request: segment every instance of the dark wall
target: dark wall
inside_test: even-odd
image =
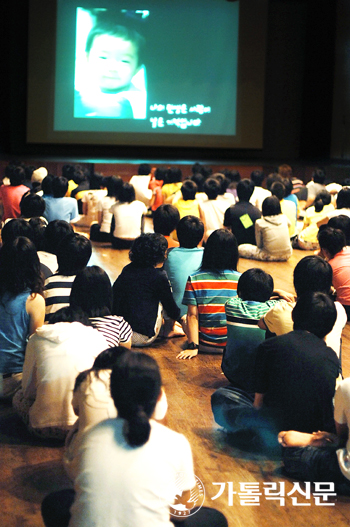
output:
[[[334,51],[336,15],[336,0],[270,0],[269,5],[264,114],[264,138],[262,150],[207,150],[189,149],[116,147],[82,146],[26,145],[26,100],[28,0],[0,0],[0,36],[1,62],[0,103],[0,153],[4,156],[28,155],[75,156],[103,156],[137,158],[150,158],[247,159],[278,159],[291,161],[301,159],[321,158],[327,160],[330,152]]]

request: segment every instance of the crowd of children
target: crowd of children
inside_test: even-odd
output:
[[[67,441],[64,463],[76,489],[47,497],[42,507],[45,525],[90,525],[94,516],[107,525],[171,525],[167,508],[176,494],[176,472],[183,473],[180,503],[186,508],[194,482],[191,450],[186,439],[156,422],[164,418],[167,403],[157,364],[148,356],[129,348],[150,346],[157,338],[187,337],[187,344],[176,359],[191,359],[200,353],[222,353],[222,370],[230,384],[211,395],[214,420],[232,434],[243,430],[269,448],[282,444],[286,470],[291,474],[309,474],[312,469],[318,482],[328,475],[324,464],[332,462],[334,480],[344,492],[350,492],[349,456],[350,394],[348,380],[341,381],[341,334],[350,315],[349,188],[341,187],[337,199],[338,214],[334,214],[334,189],[326,190],[322,171],[316,171],[308,187],[293,179],[287,165],[268,177],[266,188],[262,188],[264,174],[255,170],[248,181],[236,173],[216,174],[196,163],[192,176],[183,182],[180,169],[153,169],[144,163],[129,184],[116,176],[92,178],[94,187],[80,168],[65,166],[62,177],[47,175],[31,191],[25,184],[25,167],[11,165],[6,172],[9,180],[0,187],[4,214],[0,255],[0,397],[11,402],[33,436]],[[242,274],[238,271],[239,256],[254,260],[285,261],[292,255],[292,245],[317,252],[302,259],[294,269],[295,296],[274,288],[273,277],[254,265]],[[108,242],[116,249],[129,249],[130,262],[112,285],[103,268],[88,265],[93,249],[89,238],[74,231],[73,224],[79,224],[79,202],[93,241]],[[186,519],[184,525],[228,525],[218,510],[204,510]],[[319,454],[317,440],[332,443],[326,454]],[[295,230],[296,220],[303,216],[305,222],[298,236]],[[144,233],[144,220],[148,216],[153,228]],[[283,213],[284,201],[292,212],[289,218]],[[40,179],[33,166],[31,181]],[[108,492],[101,496],[101,480]],[[337,391],[334,417],[333,398],[337,384]]]

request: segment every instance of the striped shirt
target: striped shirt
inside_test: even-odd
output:
[[[130,325],[125,321],[123,317],[115,315],[110,315],[102,317],[94,317],[89,319],[93,327],[102,333],[108,343],[110,347],[118,346],[130,340],[132,335],[132,330]]]
[[[50,319],[53,313],[64,307],[69,306],[69,299],[73,282],[75,278],[75,275],[70,276],[66,276],[55,274],[45,280],[44,295],[46,307],[45,310],[45,322],[49,322]]]
[[[198,310],[199,328],[199,343],[208,346],[218,347],[223,349],[226,345],[227,331],[225,309],[225,304],[229,299],[237,294],[237,285],[240,275],[237,271],[225,270],[220,273],[204,272],[195,273],[189,277],[187,282],[183,300],[183,305],[197,305]]]
[[[250,393],[254,392],[253,375],[255,360],[256,348],[261,342],[265,340],[265,331],[258,327],[258,321],[280,300],[269,300],[265,302],[245,301],[238,297],[232,298],[226,303],[225,307],[227,322],[227,344],[222,363],[222,369],[225,375],[235,387],[242,389]]]

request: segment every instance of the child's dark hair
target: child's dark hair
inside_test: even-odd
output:
[[[274,285],[272,276],[259,268],[251,268],[244,272],[240,277],[237,286],[237,294],[242,300],[247,301],[266,302],[272,296]]]
[[[340,190],[338,194],[336,204],[337,202],[337,209],[348,208],[350,208],[350,188],[344,188]]]
[[[33,229],[29,223],[23,218],[15,218],[6,222],[2,229],[1,234],[2,241],[3,245],[4,245],[13,241],[19,236],[23,236],[33,241],[34,237]]]
[[[176,167],[170,167],[167,172],[167,183],[174,183],[181,182],[182,180],[182,172],[180,168]]]
[[[242,180],[238,182],[236,189],[237,189],[237,194],[239,201],[246,201],[248,202],[254,190],[254,184],[251,180],[247,179],[242,179]]]
[[[60,275],[69,276],[75,275],[86,266],[91,256],[92,250],[92,246],[90,240],[84,236],[76,233],[69,234],[63,238],[58,247],[57,252],[58,272]]]
[[[151,165],[147,163],[141,163],[138,168],[138,175],[149,175],[151,171]],[[126,40],[130,40],[128,39],[123,39]]]
[[[198,189],[197,185],[191,180],[185,180],[182,185],[181,190],[183,200],[187,201],[190,200],[194,200],[196,196]]]
[[[15,166],[11,172],[9,177],[11,186],[18,186],[22,184],[25,180],[25,176],[26,176],[24,167],[19,166]]]
[[[129,183],[125,182],[121,187],[119,190],[119,199],[120,203],[130,203],[134,201],[135,199],[135,190],[133,186]]]
[[[80,308],[86,313],[88,317],[98,317],[110,315],[112,307],[112,288],[110,280],[106,272],[101,267],[95,266],[89,266],[78,272],[73,282],[70,297],[70,305],[74,308]]]
[[[279,199],[275,196],[270,196],[266,198],[265,198],[262,204],[262,215],[265,216],[271,216],[281,214],[281,208]]]
[[[189,215],[182,218],[179,222],[177,226],[177,236],[181,247],[191,249],[197,247],[201,241],[203,237],[204,233],[204,225],[202,221],[196,216]]]
[[[326,176],[325,171],[322,169],[317,169],[313,172],[312,177],[313,181],[316,183],[320,184],[324,184],[324,183]]]
[[[349,216],[343,215],[339,215],[333,217],[328,220],[327,226],[332,227],[332,228],[341,230],[344,234],[346,238],[346,245],[350,245],[350,220]]]
[[[250,177],[251,180],[254,184],[254,186],[258,186],[261,187],[263,181],[265,176],[263,172],[263,171],[257,169],[251,172]]]
[[[280,202],[284,197],[285,197],[286,193],[285,187],[283,183],[284,182],[277,181],[273,183],[270,190],[271,190],[272,195],[277,197]]]
[[[69,234],[73,234],[74,232],[72,225],[64,220],[52,220],[47,226],[44,233],[44,241],[45,251],[53,254],[57,254],[57,250],[61,241]]]
[[[155,409],[156,404],[161,391],[161,376],[157,362],[152,357],[140,352],[124,352],[116,361],[113,367],[111,375],[111,393],[113,400],[118,412],[118,416],[125,419],[125,423],[123,432],[126,440],[130,446],[135,447],[141,446],[147,442],[150,435],[151,427],[149,421]]]
[[[332,258],[346,246],[346,239],[344,234],[341,230],[332,228],[327,225],[321,225],[318,234],[317,238],[321,249],[327,250],[330,254]]]
[[[331,202],[331,195],[328,191],[324,190],[322,190],[317,194],[314,202],[315,212],[320,212],[323,210],[324,206],[330,204]]]
[[[91,326],[91,322],[90,322],[89,318],[85,312],[78,308],[72,308],[71,306],[63,307],[51,314],[49,319],[48,324],[55,324],[61,322],[70,322],[68,323],[78,322],[86,326]]]
[[[206,193],[209,200],[215,200],[219,194],[220,190],[220,183],[216,178],[212,177],[210,177],[204,182],[203,187],[203,191]]]
[[[107,189],[107,195],[113,197],[119,198],[119,194],[121,189],[123,185],[123,181],[121,177],[120,176],[116,176],[112,175],[114,176],[107,177],[103,179],[103,183],[104,183]]]
[[[170,204],[163,204],[158,207],[154,212],[153,217],[153,221],[154,231],[163,235],[168,236],[175,230],[180,219],[180,215],[177,208]]]
[[[164,262],[168,245],[167,241],[163,235],[156,233],[145,233],[134,240],[129,255],[130,260],[138,267],[146,267],[155,266],[156,264]]]
[[[33,192],[28,191],[24,194],[21,199],[20,204],[20,208],[22,217],[27,218],[38,217],[42,216],[45,210],[45,200],[39,195]]]
[[[292,315],[294,326],[294,330],[305,330],[313,334],[322,339],[332,330],[337,317],[337,311],[333,301],[327,294],[320,292],[308,292],[300,296],[293,310]]]
[[[217,229],[209,237],[206,243],[204,250],[202,262],[200,269],[202,271],[207,271],[220,274],[223,270],[237,270],[238,256],[238,244],[235,235],[230,231],[226,229]]]
[[[315,255],[310,255],[301,259],[295,267],[293,277],[294,287],[298,297],[307,292],[313,292],[317,291],[329,294],[331,289],[333,273],[332,268],[329,263],[319,256]]]
[[[54,178],[52,182],[52,193],[55,198],[60,198],[64,197],[67,192],[68,188],[68,181],[65,177],[61,176],[59,176]]]

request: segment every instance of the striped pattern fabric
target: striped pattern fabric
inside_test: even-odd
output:
[[[69,306],[69,299],[73,282],[75,278],[75,275],[70,276],[66,276],[55,274],[46,279],[45,284],[44,291],[45,305],[46,303],[45,314],[45,322],[49,322],[51,315],[60,309]]]
[[[102,317],[94,317],[89,319],[93,327],[102,333],[108,343],[110,347],[121,345],[131,339],[132,334],[132,330],[130,325],[125,321],[123,317],[115,315],[110,315]]]
[[[200,344],[218,347],[223,349],[226,345],[227,333],[225,307],[225,303],[232,297],[236,296],[237,292],[237,285],[240,274],[236,271],[226,270],[219,274],[207,272],[201,272],[193,274],[189,277],[187,282],[183,300],[183,305],[197,305],[198,309],[199,327],[199,342]]]
[[[237,297],[228,301],[225,307],[226,311],[227,325],[234,325],[239,327],[258,328],[258,322],[269,310],[272,307],[276,304],[277,300],[271,300],[264,302],[244,301]]]

